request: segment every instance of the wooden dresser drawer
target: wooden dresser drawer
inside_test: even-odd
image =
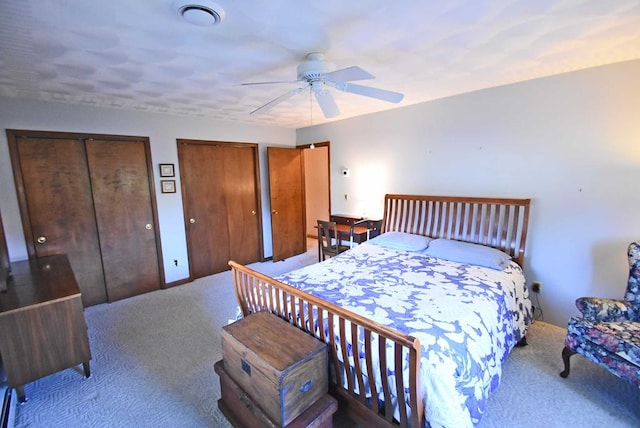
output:
[[[338,214],[333,214],[331,215],[330,216],[330,220],[339,224],[345,224],[350,225],[356,222],[359,222],[365,219],[361,216],[348,215]]]
[[[222,328],[222,343],[224,368],[228,374],[242,389],[254,403],[280,426],[285,426],[306,410],[328,391],[327,345],[312,337],[274,315],[267,312],[258,312]]]

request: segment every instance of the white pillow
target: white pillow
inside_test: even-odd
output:
[[[502,270],[509,265],[511,258],[509,255],[497,249],[477,244],[446,239],[433,239],[423,254],[430,256],[466,264],[482,266],[498,270]]]
[[[400,232],[386,232],[368,241],[381,246],[400,251],[410,251],[415,252],[425,250],[428,246],[432,238],[424,236]]]

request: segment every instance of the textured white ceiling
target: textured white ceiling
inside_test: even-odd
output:
[[[377,77],[361,83],[406,94],[400,105],[347,93],[333,92],[341,113],[336,120],[423,102],[460,93],[596,66],[640,58],[640,0],[399,0],[389,1],[359,0],[216,0],[226,11],[226,19],[218,26],[200,27],[186,23],[174,10],[171,0],[0,0],[0,96],[186,115],[297,128],[327,122],[308,92],[297,95],[259,116],[248,113],[296,86],[289,84],[239,86],[243,82],[296,80],[296,67],[309,52],[322,52],[339,68],[358,65]]]

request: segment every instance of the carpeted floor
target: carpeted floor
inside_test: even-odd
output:
[[[34,382],[25,387],[28,402],[17,406],[16,427],[134,427],[138,428],[185,427],[230,427],[218,408],[219,382],[212,365],[221,358],[220,330],[237,312],[229,271],[174,288],[154,292],[117,302],[90,307],[85,312],[93,357],[91,364],[92,377],[84,379],[79,368],[69,369]],[[640,391],[579,356],[574,356],[571,375],[566,380],[557,376],[562,367],[560,356],[565,330],[539,321],[532,326],[528,337],[529,346],[515,349],[506,362],[501,386],[490,398],[487,412],[479,427],[640,427]],[[252,267],[275,276],[316,261],[315,246],[307,253],[282,262],[257,264]],[[337,426],[349,426],[348,420],[335,420]]]

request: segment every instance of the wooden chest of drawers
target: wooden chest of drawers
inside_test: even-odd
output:
[[[81,294],[67,256],[63,255],[56,255],[12,263],[12,274],[7,283],[7,291],[0,294],[0,352],[7,376],[8,386],[15,389],[20,402],[25,402],[24,385],[38,379],[79,364],[83,365],[85,377],[89,377],[91,354],[81,298]]]
[[[265,312],[258,312],[222,328],[223,365],[227,374],[255,404],[279,426],[286,426],[328,392],[327,345],[272,314]]]

